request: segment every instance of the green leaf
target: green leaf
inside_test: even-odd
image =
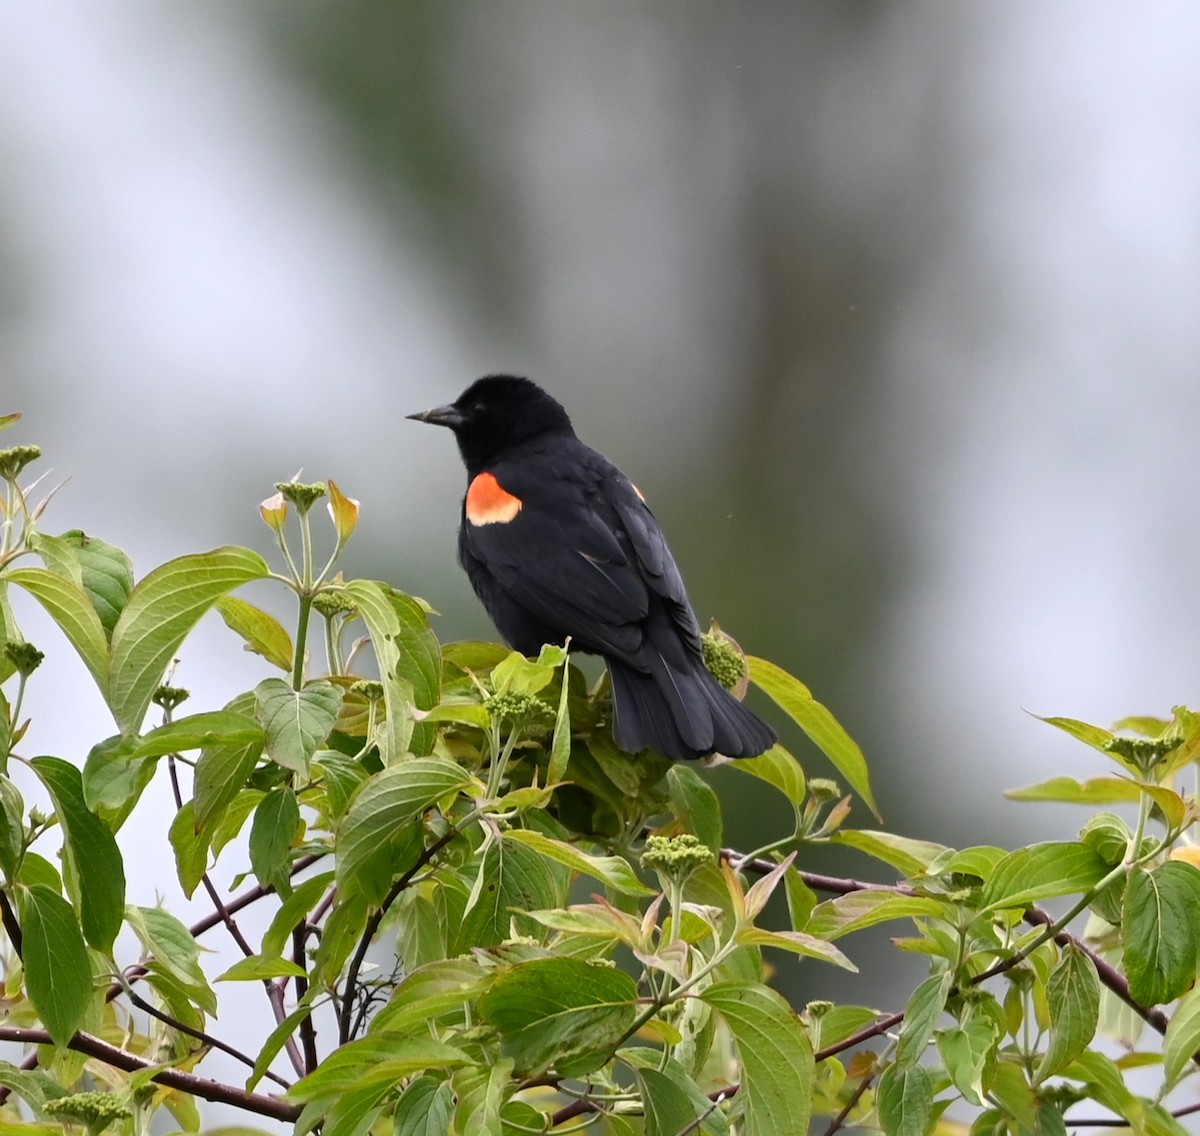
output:
[[[403,1092],[394,1112],[394,1136],[443,1136],[450,1131],[450,1123],[454,1105],[451,1089],[448,1082],[439,1082],[430,1076],[422,1076],[410,1082]]]
[[[152,970],[160,970],[178,982],[191,998],[208,1013],[215,1016],[217,1009],[216,997],[200,964],[200,947],[187,927],[177,918],[161,908],[127,906],[125,919],[141,943],[145,952],[152,957],[150,965]]]
[[[65,1046],[82,1024],[93,993],[91,966],[79,923],[71,905],[47,887],[35,885],[22,891],[20,904],[27,992],[39,1017],[56,1044]]]
[[[881,889],[853,892],[819,904],[813,911],[805,928],[808,933],[823,939],[834,939],[890,920],[945,915],[948,908],[943,901],[930,897],[908,896]]]
[[[18,788],[7,775],[0,775],[0,865],[6,878],[11,881],[17,871],[24,844],[24,803]]]
[[[981,901],[985,908],[1019,908],[1047,898],[1087,891],[1101,880],[1109,871],[1108,865],[1094,849],[1079,842],[1046,842],[1011,852],[999,861],[983,890]]]
[[[412,1074],[432,1069],[454,1068],[469,1063],[469,1058],[462,1051],[428,1038],[379,1033],[370,1035],[342,1046],[331,1054],[314,1072],[293,1085],[286,1095],[289,1100],[300,1102],[317,1099],[380,1083],[393,1084]]]
[[[630,895],[653,895],[654,891],[642,884],[627,861],[619,856],[596,856],[587,854],[574,845],[553,839],[531,829],[511,829],[505,835],[505,841],[523,844],[547,858],[599,881],[619,892]]]
[[[514,913],[560,906],[565,901],[566,873],[553,870],[554,865],[533,849],[507,836],[490,842],[484,854],[476,884],[459,929],[455,952],[496,945],[510,937],[510,924]]]
[[[723,829],[720,804],[714,790],[689,766],[674,763],[668,771],[667,778],[672,814],[681,825],[703,843],[717,856],[723,843]]]
[[[496,694],[514,693],[537,694],[552,681],[555,670],[564,664],[567,656],[565,650],[560,646],[545,645],[536,660],[528,659],[519,652],[513,651],[492,669],[491,678],[493,689]]]
[[[936,1027],[937,1022],[943,1011],[952,985],[952,976],[948,971],[928,977],[918,986],[908,1001],[898,1043],[896,1061],[897,1065],[906,1066],[913,1065],[921,1059]]]
[[[919,1065],[906,1066],[892,1065],[883,1073],[876,1091],[876,1102],[880,1123],[887,1136],[924,1136],[930,1124],[933,1104],[933,1089],[928,1073]]]
[[[217,977],[214,981],[249,981],[288,977],[306,978],[308,972],[293,962],[278,956],[260,955],[246,956],[239,960]]]
[[[642,1101],[645,1118],[644,1136],[676,1136],[680,1133],[696,1131],[696,1123],[703,1114],[690,1093],[672,1076],[653,1067],[638,1067],[634,1071]],[[795,1132],[804,1132],[808,1129],[796,1129]]]
[[[396,668],[398,677],[410,684],[413,704],[420,711],[429,711],[440,701],[442,664],[440,646],[430,626],[427,613],[416,600],[401,592],[388,588],[384,590],[397,617],[399,628],[397,642],[399,653]],[[436,737],[436,729],[419,722],[414,725],[410,747],[415,754],[424,755],[429,753]]]
[[[1195,987],[1183,996],[1167,1026],[1163,1050],[1165,1079],[1168,1086],[1173,1085],[1192,1064],[1194,1056],[1200,1048],[1200,987]]]
[[[1064,951],[1061,959],[1048,980],[1047,991],[1050,1013],[1050,1043],[1036,1070],[1034,1083],[1039,1083],[1059,1073],[1085,1051],[1095,1035],[1099,1020],[1100,984],[1091,960],[1075,946],[1069,946]]]
[[[336,841],[338,886],[341,891],[360,890],[374,903],[381,902],[391,882],[390,837],[438,801],[453,795],[470,781],[470,775],[455,763],[436,757],[421,757],[403,761],[374,775],[362,784],[354,796],[338,828]]]
[[[184,894],[190,899],[207,869],[209,848],[209,835],[198,833],[194,812],[194,801],[188,800],[180,808],[170,826],[168,837],[175,856],[177,875]]]
[[[343,817],[356,790],[370,775],[361,763],[336,751],[320,749],[314,756],[312,764],[321,773],[325,788],[330,816],[335,821]]]
[[[1110,751],[1115,735],[1108,730],[1074,719],[1062,717],[1045,717],[1034,715],[1038,719],[1063,731],[1109,757],[1113,756]]]
[[[1119,777],[1096,777],[1083,782],[1063,775],[1022,789],[1006,791],[1005,796],[1016,801],[1049,801],[1092,805],[1116,803],[1136,802],[1140,795],[1140,789],[1134,781]]]
[[[237,796],[256,767],[263,750],[260,727],[260,740],[241,744],[219,745],[204,748],[196,763],[193,786],[196,830],[203,832],[219,819]]]
[[[23,588],[41,604],[70,642],[94,678],[103,693],[108,692],[109,646],[104,628],[89,598],[80,586],[45,569],[30,567],[7,571],[3,579]]]
[[[1145,1007],[1170,1002],[1185,992],[1195,982],[1197,967],[1197,937],[1195,867],[1176,861],[1169,861],[1150,871],[1136,867],[1129,874],[1124,903],[1124,964],[1132,997]]]
[[[334,872],[323,872],[298,884],[276,912],[262,941],[262,954],[269,956],[281,955],[293,931],[316,905],[333,882]]]
[[[550,751],[546,781],[552,785],[561,781],[565,776],[571,753],[571,725],[569,709],[570,677],[572,672],[568,660],[564,659],[559,701]]]
[[[153,730],[141,737],[133,756],[137,758],[155,757],[213,746],[243,746],[256,743],[261,747],[264,735],[262,727],[250,716],[226,710],[198,713],[175,720]]]
[[[809,1036],[788,1003],[773,990],[751,982],[737,981],[714,984],[701,992],[699,997],[719,1013],[735,1039],[741,1060],[742,1074],[740,1095],[744,1096],[745,1136],[791,1136],[808,1131],[813,1090],[814,1060]]]
[[[452,667],[459,671],[480,672],[489,670],[509,655],[509,649],[500,643],[481,641],[458,641],[442,645],[443,668],[448,681],[455,676]]]
[[[1135,1096],[1128,1087],[1120,1069],[1112,1059],[1094,1049],[1089,1049],[1082,1054],[1061,1074],[1068,1079],[1083,1081],[1087,1086],[1090,1094],[1096,1102],[1128,1120],[1135,1131],[1145,1131],[1146,1102]]]
[[[927,869],[936,858],[950,850],[943,845],[880,831],[841,829],[831,837],[831,842],[850,846],[886,863],[907,876],[915,875]]]
[[[542,1073],[552,1065],[561,1076],[580,1077],[604,1066],[633,1023],[638,990],[632,978],[618,970],[570,958],[546,958],[518,964],[500,975],[477,1004],[481,1018],[501,1033],[504,1053],[514,1059],[517,1075],[528,1077]]]
[[[848,781],[878,818],[879,814],[870,785],[867,765],[861,750],[825,706],[815,700],[805,685],[774,664],[753,656],[746,656],[751,681],[772,698],[796,723]]]
[[[153,777],[158,761],[154,758],[141,759],[136,756],[140,738],[115,735],[92,747],[85,761],[82,776],[83,792],[87,805],[107,821],[114,830],[118,830]]]
[[[289,1014],[271,1031],[258,1054],[251,1074],[246,1083],[246,1091],[252,1091],[269,1069],[276,1056],[282,1050],[288,1039],[294,1035],[301,1022],[312,1013],[312,1003],[320,992],[318,987],[313,984]]]
[[[984,1013],[974,1013],[963,1026],[937,1032],[936,1039],[938,1050],[947,1073],[954,1085],[970,1103],[980,1107],[984,1100],[984,1077],[989,1064],[992,1060],[998,1029],[994,1021]]]
[[[73,548],[80,570],[82,588],[89,598],[109,638],[121,613],[128,600],[134,587],[132,564],[127,554],[121,549],[76,529],[65,532],[59,539]]]
[[[321,982],[330,986],[337,982],[342,968],[356,945],[366,923],[368,907],[366,899],[360,894],[345,896],[339,893],[338,899],[324,925],[321,939],[314,958],[314,969]]]
[[[740,773],[749,774],[767,783],[783,794],[797,810],[803,804],[807,793],[805,776],[802,768],[794,756],[778,743],[759,757],[731,762],[729,767]]]
[[[454,1116],[453,1132],[475,1136],[502,1136],[502,1124],[500,1114],[502,1099],[512,1071],[512,1060],[505,1059],[482,1068],[475,1066],[459,1070],[452,1076],[451,1086],[458,1100]]]
[[[110,668],[106,688],[110,708],[122,733],[132,733],[139,727],[155,690],[161,683],[165,669],[192,627],[220,596],[249,581],[267,576],[270,570],[261,556],[247,549],[229,547],[181,557],[159,567],[144,578],[135,587],[113,630]]]
[[[88,942],[108,956],[122,924],[125,899],[125,880],[122,857],[113,834],[85,804],[81,774],[73,765],[56,757],[38,757],[31,760],[30,765],[52,798],[79,887],[80,911],[83,932]]]
[[[296,794],[289,788],[277,788],[268,793],[256,809],[249,839],[249,854],[252,867],[257,878],[265,886],[273,886],[285,896],[290,890],[290,867],[292,850],[301,830],[301,821]]]
[[[787,931],[774,931],[753,927],[745,927],[737,933],[737,942],[746,945],[764,946],[778,949],[802,956],[819,959],[856,973],[859,969],[837,948],[832,943],[803,932]]]
[[[463,1004],[474,997],[486,985],[487,977],[477,961],[465,959],[443,959],[428,963],[409,974],[394,991],[388,1003],[373,1018],[369,1027],[372,1032],[404,1033],[412,1027],[425,1024],[452,1010],[461,1013]]]
[[[326,680],[312,680],[297,692],[282,678],[269,678],[258,684],[254,692],[256,704],[255,713],[266,732],[264,747],[268,756],[283,767],[306,776],[310,760],[319,747],[323,744],[335,725],[342,698],[342,690]]]
[[[390,598],[391,588],[373,581],[357,580],[347,584],[343,591],[355,604],[368,629],[384,689],[386,717],[378,737],[381,755],[385,765],[393,763],[408,750],[413,731],[413,724],[409,708],[413,695],[411,684],[400,675],[400,655],[399,642],[402,632],[400,617]]]
[[[245,650],[259,655],[278,668],[289,674],[293,668],[294,648],[289,633],[275,617],[237,597],[223,596],[217,599],[214,606],[228,627],[243,639]]]
[[[321,1136],[367,1136],[382,1112],[381,1098],[392,1089],[390,1085],[375,1083],[364,1089],[352,1090],[336,1099],[327,1114],[321,1130]]]

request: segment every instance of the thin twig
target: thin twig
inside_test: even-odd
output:
[[[173,1069],[162,1069],[152,1074],[153,1081],[206,1100],[233,1105],[245,1111],[293,1123],[302,1113],[301,1106],[288,1103],[276,1097],[253,1093],[203,1077]],[[83,1053],[116,1068],[131,1072],[154,1067],[153,1062],[110,1044],[90,1034],[77,1032],[67,1044],[67,1048]],[[0,1026],[0,1041],[34,1045],[54,1045],[54,1040],[47,1030],[6,1026]]]
[[[255,1065],[255,1060],[242,1052],[202,1030],[197,1029],[161,1010],[139,996],[136,992],[129,990],[127,994],[132,1004],[147,1014],[163,1022],[175,1030],[191,1037],[212,1048],[220,1050],[253,1069]],[[269,1070],[265,1075],[285,1089],[290,1088],[290,1083]]]
[[[882,1035],[899,1025],[904,1019],[904,1012],[896,1012],[878,1019],[873,1023],[839,1042],[816,1052],[814,1056],[816,1061],[819,1062],[869,1040]]]
[[[825,1131],[824,1136],[834,1136],[844,1125],[850,1114],[874,1079],[875,1074],[871,1073],[861,1080],[841,1111],[833,1119]]]

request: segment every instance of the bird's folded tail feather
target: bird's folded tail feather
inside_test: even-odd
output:
[[[656,655],[649,660],[650,670],[642,671],[615,659],[608,660],[613,702],[613,735],[618,747],[633,754],[647,748],[671,760],[694,760],[716,752],[731,757],[759,756],[777,740],[773,731],[731,695],[697,660],[694,668],[681,672]]]

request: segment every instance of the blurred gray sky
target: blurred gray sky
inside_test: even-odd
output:
[[[1082,815],[1001,803],[1001,790],[1054,772],[1101,773],[1089,752],[1029,718],[1022,709],[1106,721],[1198,699],[1194,440],[1200,265],[1200,9],[1188,3],[697,3],[673,6],[508,0],[484,4],[54,2],[0,6],[0,406],[27,414],[3,441],[37,441],[65,486],[46,528],[81,527],[129,549],[141,573],[175,555],[231,542],[269,549],[254,508],[279,477],[333,477],[365,505],[348,572],[389,578],[444,610],[443,637],[490,633],[452,559],[462,475],[450,439],[401,415],[453,396],[477,373],[528,372],[568,404],[581,434],[635,476],[669,532],[700,612],[802,676],[864,744],[891,824],[959,844],[1057,835]],[[51,652],[43,685],[32,694],[37,749],[78,760],[112,728],[82,669],[34,612],[28,634]],[[263,677],[214,625],[186,650],[180,678],[208,707]],[[142,903],[167,886],[148,857],[132,884]],[[136,838],[158,845],[168,817],[151,809]],[[44,700],[69,681],[81,690],[68,710]]]

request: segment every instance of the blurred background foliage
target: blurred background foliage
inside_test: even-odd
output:
[[[865,748],[888,827],[945,842],[1019,844],[1080,823],[1073,811],[1003,804],[1000,792],[1054,770],[1095,773],[1089,753],[1023,715],[1023,708],[1102,722],[1196,700],[1195,459],[1190,424],[1197,408],[1200,9],[1173,3],[998,2],[585,4],[577,0],[351,1],[62,2],[0,11],[0,408],[26,411],[18,441],[38,441],[67,486],[51,513],[50,531],[80,526],[130,550],[140,573],[175,555],[233,541],[268,551],[254,506],[282,476],[333,477],[365,505],[349,573],[385,579],[434,603],[442,639],[492,634],[452,557],[462,473],[448,440],[401,415],[450,398],[485,371],[527,373],[562,398],[581,433],[644,488],[670,536],[699,613],[804,679]],[[47,749],[76,761],[109,728],[83,674],[70,715],[30,701]],[[204,665],[228,644],[212,626],[190,646],[178,679],[215,706],[258,672]],[[742,783],[717,772],[732,835],[753,844],[766,821]],[[62,649],[46,666],[76,667]]]

